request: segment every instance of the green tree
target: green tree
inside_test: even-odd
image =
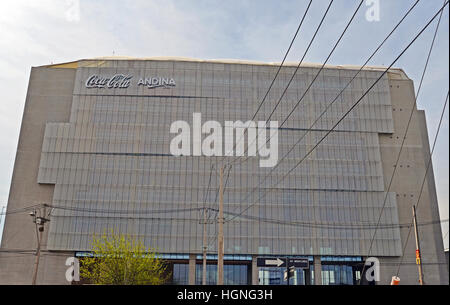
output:
[[[94,235],[92,241],[92,257],[85,257],[80,262],[80,274],[83,280],[93,284],[108,285],[158,285],[163,284],[167,281],[169,276],[165,262],[161,259],[155,251],[146,248],[141,241],[133,239],[128,235],[116,234],[112,230],[109,235],[105,233],[100,236]]]

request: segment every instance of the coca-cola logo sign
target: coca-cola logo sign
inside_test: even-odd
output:
[[[92,75],[86,80],[85,85],[86,88],[90,88],[123,89],[129,88],[134,75],[116,74],[110,77],[107,77],[94,74]],[[167,89],[172,88],[176,86],[175,79],[168,77],[146,77],[144,78],[139,78],[139,81],[137,82],[137,86],[144,86],[150,89],[160,88]]]
[[[88,78],[85,84],[86,88],[128,88],[130,85],[131,80],[133,76],[121,74],[117,74],[111,77],[104,77],[97,75],[93,75]]]

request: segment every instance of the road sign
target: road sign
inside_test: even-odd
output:
[[[289,261],[289,266],[293,266],[293,267],[305,269],[309,269],[309,260],[307,259],[296,259],[290,258]]]
[[[286,258],[267,258],[262,257],[264,258],[257,258],[257,266],[260,267],[285,267],[286,265]]]
[[[286,260],[288,260],[284,257],[280,258],[278,257],[272,258],[274,257],[261,257],[257,258],[257,266],[260,267],[286,267]],[[309,267],[309,261],[308,259],[298,258],[289,258],[289,266],[295,267],[297,268],[308,269]]]
[[[295,267],[293,266],[289,268],[289,278],[290,278],[294,277],[295,273]],[[287,270],[285,270],[284,273],[284,281],[287,281]]]

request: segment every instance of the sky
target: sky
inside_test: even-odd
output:
[[[0,93],[0,210],[7,202],[30,72],[31,67],[80,59],[112,55],[140,57],[163,56],[178,56],[205,59],[237,59],[272,62],[281,62],[309,1],[230,0],[226,1],[204,0],[150,0],[93,1],[85,0],[0,0]],[[363,0],[365,1],[346,34],[328,63],[339,65],[361,65],[412,5],[416,0]],[[439,119],[448,90],[449,76],[449,11],[447,6],[444,12],[428,68],[418,100],[418,109],[425,109],[430,143],[434,140]],[[369,64],[388,66],[445,2],[441,0],[421,0],[414,10],[391,38]],[[335,0],[304,62],[323,63],[360,1],[356,0]],[[433,167],[436,183],[441,219],[449,219],[449,113],[447,108],[433,157]],[[403,69],[414,82],[417,89],[438,19],[432,24],[395,65]],[[288,57],[288,61],[299,61],[328,3],[324,0],[314,1]],[[369,21],[366,17],[367,10],[374,9],[379,4],[378,20]],[[445,245],[448,249],[448,221],[442,224]]]

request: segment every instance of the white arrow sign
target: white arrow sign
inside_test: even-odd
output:
[[[276,265],[277,267],[281,266],[284,262],[284,261],[278,258],[276,260],[270,259],[266,259],[265,262],[266,265]]]

